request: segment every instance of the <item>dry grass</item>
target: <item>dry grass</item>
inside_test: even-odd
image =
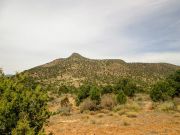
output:
[[[161,111],[167,112],[174,111],[176,107],[175,108],[175,104],[171,101],[165,101],[167,102],[160,103],[156,106],[156,110]]]
[[[176,105],[178,106],[176,108],[179,113],[180,111],[180,105]]]
[[[87,98],[89,99],[85,99],[80,105],[80,111],[83,112],[87,110],[91,111],[95,111],[97,107],[96,104],[96,102],[91,100],[92,99]]]
[[[110,111],[106,109],[102,109],[97,112],[101,113],[106,114],[110,112]]]
[[[140,105],[136,102],[135,101],[131,101],[129,102],[125,105],[125,109],[130,111],[134,111],[137,112],[141,110],[142,109]]]
[[[132,118],[136,118],[138,115],[138,113],[136,112],[127,112],[125,113],[127,117]]]
[[[117,103],[116,102],[115,95],[111,94],[106,94],[102,96],[101,101],[101,107],[104,109],[112,110],[113,107],[116,106]]]
[[[130,125],[130,121],[129,118],[125,117],[123,117],[122,120],[122,125],[125,126],[129,126]]]
[[[96,124],[96,120],[92,119],[91,121],[90,119],[90,124]]]
[[[96,116],[99,118],[105,117],[104,116],[104,114],[101,113]]]

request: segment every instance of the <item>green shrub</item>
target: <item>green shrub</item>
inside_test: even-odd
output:
[[[46,119],[48,118],[49,114],[47,110],[47,104],[48,98],[46,90],[44,90],[40,85],[36,85],[38,84],[32,81],[34,80],[25,75],[21,75],[17,75],[10,78],[5,78],[7,77],[0,78],[0,129],[0,133],[3,134],[8,134],[12,132],[13,130],[13,134],[20,134],[22,129],[23,130],[27,130],[28,133],[32,132],[32,134],[34,130],[35,134],[37,134],[41,129]],[[26,119],[22,118],[22,113],[26,115]]]
[[[30,120],[29,122],[27,118],[21,118],[23,119],[19,119],[16,126],[12,131],[12,135],[35,135],[34,129],[30,127]]]
[[[112,93],[113,91],[113,87],[110,85],[106,85],[108,86],[104,86],[101,90],[101,94],[103,95],[104,94]]]
[[[150,92],[150,96],[152,100],[156,102],[157,101],[164,101],[172,98],[175,93],[175,89],[170,86],[168,82],[162,81],[163,82],[159,82],[153,86],[152,90]]]
[[[97,87],[93,86],[94,87],[91,87],[89,95],[91,100],[94,100],[98,102],[100,101],[100,91]]]
[[[120,91],[117,96],[116,99],[118,104],[125,104],[127,100],[126,96],[123,91]]]
[[[132,80],[128,79],[122,79],[115,85],[114,89],[116,94],[117,93],[120,91],[123,91],[125,95],[130,96],[130,97],[134,96],[135,92],[138,91],[136,85]]]
[[[167,80],[171,86],[171,88],[172,86],[175,90],[174,96],[179,96],[180,98],[180,70],[177,70],[176,72],[168,77]]]
[[[130,96],[128,97],[133,97],[137,89],[136,85],[131,82],[129,82],[125,87],[124,91],[125,95]]]
[[[89,96],[90,91],[91,87],[90,85],[82,85],[79,89],[77,94],[76,103],[78,105],[85,99]]]

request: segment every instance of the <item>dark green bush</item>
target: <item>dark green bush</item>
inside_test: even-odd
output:
[[[21,135],[22,131],[24,133],[23,129],[24,130],[25,128],[29,134],[29,132],[33,133],[38,134],[42,127],[44,122],[48,118],[49,114],[47,110],[47,105],[48,97],[46,91],[47,90],[42,89],[42,87],[36,83],[30,78],[28,76],[22,75],[16,75],[16,76],[9,78],[5,77],[1,77],[0,80],[0,133],[3,134],[9,134],[12,132]],[[22,118],[22,113],[26,115],[26,119]]]
[[[164,101],[172,98],[175,93],[175,89],[172,87],[171,87],[169,83],[165,81],[163,81],[156,83],[152,88],[152,90],[150,92],[150,96],[153,101]]]
[[[88,85],[84,84],[86,85],[82,85],[78,90],[76,101],[77,106],[78,105],[85,99],[89,96],[89,94],[91,87],[92,86]]]
[[[112,93],[113,91],[113,87],[111,85],[107,85],[107,86],[102,87],[101,92],[102,96],[104,94]]]
[[[128,82],[124,89],[125,96],[126,95],[130,97],[133,97],[136,91],[137,91],[137,87],[136,86],[133,82],[129,82],[129,84]]]
[[[123,91],[120,91],[117,95],[116,99],[118,104],[125,104],[127,100],[126,96]]]
[[[100,100],[100,91],[97,87],[93,86],[94,87],[91,87],[89,95],[90,95],[90,99],[93,100],[97,101],[98,103]]]
[[[130,97],[134,96],[135,92],[138,91],[136,84],[131,80],[129,79],[123,79],[119,80],[119,81],[114,87],[115,93],[120,93],[118,92],[123,91],[125,95],[130,96]]]
[[[25,116],[21,116],[23,117],[19,119],[16,126],[12,131],[12,135],[35,135],[35,132],[33,128],[31,127],[30,126],[30,121],[27,119],[29,119],[27,114],[22,114]]]
[[[180,98],[180,70],[177,70],[176,72],[168,77],[167,80],[171,86],[172,87],[175,89],[175,93],[174,96],[179,96]]]

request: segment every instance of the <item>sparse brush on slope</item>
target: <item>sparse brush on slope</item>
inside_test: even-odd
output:
[[[162,79],[163,79],[167,76],[175,71],[175,70],[180,68],[179,66],[163,63],[127,63],[122,60],[115,59],[117,60],[109,59],[101,60],[89,59],[75,53],[71,57],[67,58],[58,59],[44,65],[39,66],[26,71],[24,72],[27,72],[33,77],[44,84],[44,85],[49,84],[62,84],[62,83],[66,84],[68,83],[73,85],[77,87],[86,81],[98,84],[112,84],[116,82],[120,78],[131,78],[137,82],[140,85],[147,88],[152,84],[154,84],[157,80]]]

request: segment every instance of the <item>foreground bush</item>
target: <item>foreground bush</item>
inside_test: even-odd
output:
[[[111,110],[117,103],[115,97],[115,95],[110,94],[106,94],[102,96],[101,99],[101,104],[100,104],[103,109],[106,109]]]
[[[153,86],[152,90],[150,92],[150,96],[152,100],[156,102],[157,101],[164,101],[172,98],[175,93],[175,89],[174,88],[170,86],[168,82],[162,81],[164,82],[159,82]]]
[[[48,97],[45,90],[43,90],[41,86],[36,84],[32,79],[26,76],[22,75],[17,75],[12,78],[1,77],[0,80],[0,134],[8,134],[12,133],[14,134],[23,135],[32,133],[38,134],[42,127],[44,122],[48,118],[49,114],[47,110],[47,105]]]
[[[30,127],[30,121],[28,120],[26,114],[25,117],[24,115],[22,119],[21,117],[17,123],[16,127],[12,130],[12,135],[35,135],[34,129]]]
[[[118,104],[125,104],[127,100],[126,96],[123,91],[120,91],[117,96],[116,99]]]
[[[91,111],[95,111],[97,108],[96,101],[94,101],[89,98],[85,99],[80,105],[80,111],[82,112],[87,110]]]

